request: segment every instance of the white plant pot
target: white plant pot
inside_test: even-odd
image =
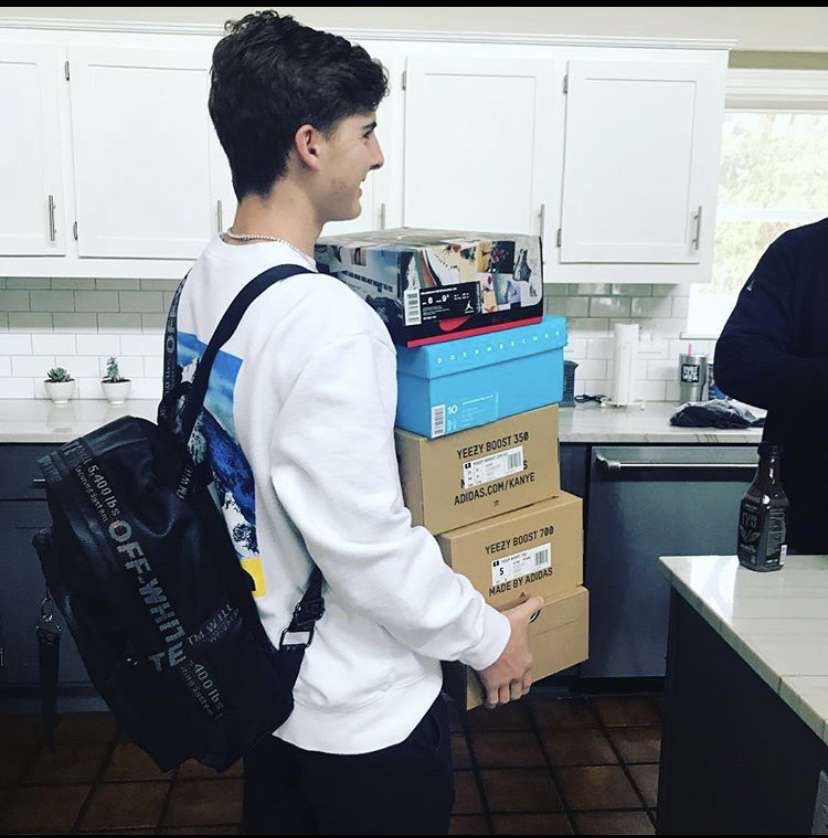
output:
[[[75,391],[75,380],[56,382],[46,380],[44,384],[47,394],[53,403],[57,405],[66,405],[73,396]]]
[[[104,393],[108,401],[113,405],[123,405],[128,396],[131,386],[131,381],[127,380],[119,382],[109,382],[103,381],[101,382]]]

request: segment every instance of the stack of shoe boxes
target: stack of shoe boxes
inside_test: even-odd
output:
[[[534,658],[533,677],[536,681],[588,658],[588,593],[583,586],[583,539],[581,499],[560,490],[558,403],[562,397],[566,322],[563,317],[543,316],[540,241],[538,237],[409,230],[404,229],[323,239],[316,249],[316,260],[362,295],[384,319],[398,347],[398,399],[396,442],[404,497],[415,524],[425,526],[437,537],[446,562],[469,579],[492,606],[504,610],[536,593],[546,601],[530,625],[530,643]],[[461,666],[446,667],[450,692],[472,708],[484,701],[477,677]]]

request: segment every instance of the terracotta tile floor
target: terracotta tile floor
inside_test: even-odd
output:
[[[495,711],[477,710],[462,717],[452,712],[452,742],[455,762],[456,802],[451,828],[453,834],[634,835],[654,834],[662,705],[659,693],[564,695],[538,687],[523,701]],[[58,750],[54,755],[41,745],[38,717],[0,714],[0,833],[239,834],[244,769],[238,764],[221,776],[194,762],[163,775],[140,749],[120,740],[112,717],[106,713],[65,714],[58,729]]]

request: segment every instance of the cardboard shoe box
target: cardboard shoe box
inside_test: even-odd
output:
[[[574,591],[553,601],[547,601],[529,626],[529,645],[533,657],[532,674],[533,683],[584,661],[589,657],[588,619],[589,594],[587,588],[579,587]],[[477,673],[458,662],[444,663],[444,689],[461,708],[472,709],[481,705],[486,701]]]
[[[516,415],[466,431],[432,440],[400,429],[394,431],[403,495],[414,525],[423,525],[435,535],[550,498],[560,494],[560,478],[557,404]]]
[[[567,339],[566,318],[550,314],[539,324],[518,327],[507,331],[462,338],[455,341],[414,348],[397,347],[398,396],[396,420],[397,427],[431,438],[457,432],[561,401],[563,393],[563,349]]]
[[[375,309],[386,324],[395,343],[412,346],[449,340],[463,335],[508,328],[519,322],[539,322],[543,314],[543,292],[541,244],[538,235],[494,234],[398,228],[387,230],[324,237],[315,245],[314,256],[321,267],[343,281]]]
[[[438,535],[438,542],[446,562],[457,572],[466,576],[491,605],[499,609],[511,607],[527,596],[536,595],[552,600],[570,592],[583,584],[583,527],[581,498],[563,492],[559,497]]]

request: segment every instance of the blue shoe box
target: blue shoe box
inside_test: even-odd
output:
[[[541,323],[415,348],[397,347],[398,384],[397,427],[430,438],[443,436],[561,401],[563,393],[563,348],[567,340],[566,318],[559,316],[546,316]]]

